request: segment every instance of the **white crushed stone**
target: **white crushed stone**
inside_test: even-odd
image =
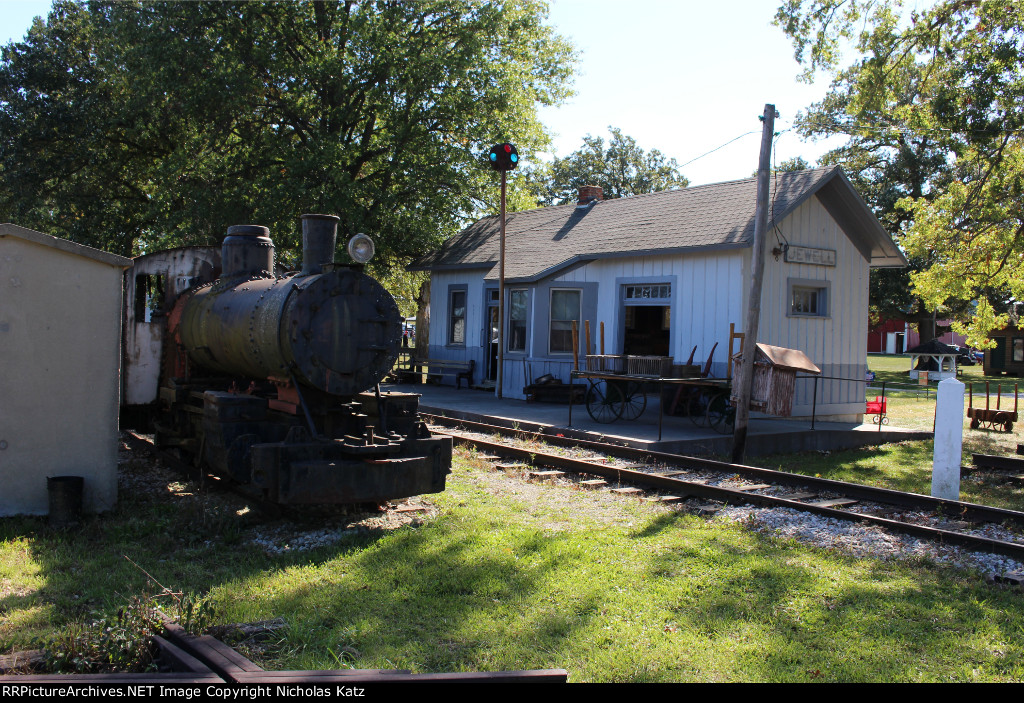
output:
[[[785,538],[790,538],[824,548],[837,550],[858,557],[871,557],[885,560],[926,558],[935,562],[961,568],[977,570],[988,577],[1024,570],[1024,564],[1012,558],[980,552],[973,552],[961,547],[940,544],[911,536],[893,533],[878,526],[823,517],[787,508],[764,508],[745,506],[725,507],[716,514],[722,518],[741,523],[758,532]],[[1016,537],[998,525],[978,526],[977,532],[985,536],[1008,541],[1016,541]]]

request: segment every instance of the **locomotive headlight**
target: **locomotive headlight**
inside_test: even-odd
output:
[[[375,247],[371,238],[363,233],[358,233],[349,240],[347,247],[347,251],[354,261],[360,264],[364,264],[370,260],[375,254]]]

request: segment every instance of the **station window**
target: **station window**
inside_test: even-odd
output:
[[[464,289],[451,289],[449,296],[449,326],[448,345],[466,346],[466,305],[467,291]]]
[[[573,352],[572,333],[572,327],[574,322],[579,326],[581,315],[580,311],[581,299],[581,292],[577,290],[560,290],[556,289],[551,291],[551,304],[549,346],[549,353],[569,353]]]
[[[791,280],[789,287],[790,292],[788,315],[802,317],[829,317],[829,284],[825,281],[799,281]]]
[[[524,289],[512,289],[509,294],[509,332],[507,349],[511,352],[522,352],[526,350],[528,303],[528,291]]]

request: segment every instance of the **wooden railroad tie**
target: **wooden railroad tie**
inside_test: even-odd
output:
[[[748,484],[741,486],[737,487],[735,490],[746,492],[754,491],[759,490],[763,490],[772,487],[768,484]]]
[[[1018,571],[1014,572],[1007,572],[1001,575],[997,575],[992,579],[997,583],[1003,583],[1013,585],[1024,585],[1024,572]]]
[[[794,501],[798,501],[816,497],[817,493],[799,492],[787,494],[776,496],[780,499]]]
[[[646,502],[659,503],[675,503],[683,500],[681,496],[665,495],[664,496],[646,497],[641,499]]]
[[[624,487],[622,488],[611,489],[611,492],[623,495],[634,495],[643,493],[644,491],[641,489],[633,487]]]
[[[706,503],[704,504],[697,504],[692,507],[694,512],[701,515],[708,515],[717,513],[723,506],[715,504]]]
[[[513,471],[526,469],[531,467],[527,464],[517,463],[495,463],[494,466],[497,469],[503,471]]]
[[[975,468],[983,468],[1007,470],[1024,470],[1024,459],[1010,456],[987,455],[976,453],[972,455],[972,460]]]
[[[814,501],[811,501],[807,504],[819,507],[841,507],[858,503],[859,501],[853,499],[841,498],[836,499],[826,499]]]
[[[580,485],[585,486],[589,488],[595,488],[603,486],[608,485],[606,479],[592,479],[588,480],[584,480],[580,481]]]
[[[564,472],[557,470],[545,470],[541,471],[533,471],[529,472],[529,478],[534,479],[550,479],[562,476],[564,476]]]

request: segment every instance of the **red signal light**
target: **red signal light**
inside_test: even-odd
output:
[[[493,145],[489,153],[488,159],[493,169],[499,171],[508,171],[516,168],[519,160],[518,153],[514,145],[507,143]]]

